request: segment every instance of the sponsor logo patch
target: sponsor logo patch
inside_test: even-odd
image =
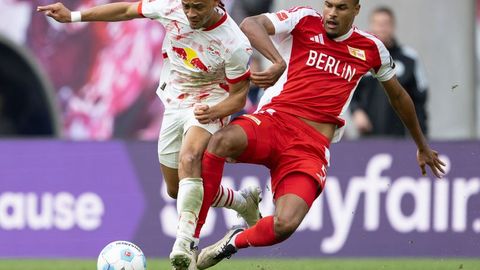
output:
[[[366,61],[366,54],[364,50],[359,49],[348,46],[347,45],[350,55],[351,55],[355,57],[364,61]]]
[[[261,121],[259,119],[252,115],[246,114],[242,116],[244,116],[244,117],[248,118],[253,121],[258,125],[262,124],[261,123]]]
[[[319,44],[325,45],[324,44],[324,39],[322,34],[318,34],[318,35],[311,37],[310,40]]]

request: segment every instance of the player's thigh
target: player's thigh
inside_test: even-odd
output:
[[[201,177],[201,163],[203,154],[207,146],[212,134],[222,128],[223,124],[219,121],[207,124],[201,124],[194,118],[193,111],[188,116],[189,120],[185,122],[184,128],[185,132],[179,156],[179,175],[180,179],[187,177]]]
[[[241,126],[230,124],[217,132],[213,135],[208,145],[207,149],[209,152],[219,156],[225,157],[234,158],[238,157],[241,153],[243,153],[248,144],[247,141],[247,136]]]
[[[186,154],[202,155],[205,150],[212,135],[224,127],[224,125],[228,123],[229,119],[228,116],[220,121],[216,121],[211,123],[205,124],[200,123],[196,120],[192,110],[188,115],[183,127],[184,132],[183,136],[183,141],[180,152],[180,158]]]
[[[309,175],[301,172],[293,172],[282,179],[277,185],[274,191],[276,230],[280,230],[284,233],[293,233],[301,223],[308,212],[315,199],[318,197],[320,188],[318,182]]]
[[[223,149],[229,149],[229,155],[224,155],[235,159],[240,162],[249,163],[262,164],[268,167],[272,159],[272,151],[275,145],[272,135],[274,127],[269,118],[264,118],[260,115],[252,114],[254,115],[246,115],[236,118],[229,126],[221,131],[221,134],[217,133],[214,137],[219,137],[223,142]]]
[[[180,150],[180,161],[184,158],[201,158],[207,146],[208,142],[212,135],[210,132],[199,126],[191,126],[184,135],[183,141]]]

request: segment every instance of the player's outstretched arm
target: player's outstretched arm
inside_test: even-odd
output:
[[[405,125],[408,129],[418,148],[417,155],[417,161],[421,169],[422,175],[426,175],[426,165],[428,165],[436,177],[441,178],[445,172],[444,169],[445,163],[440,160],[436,151],[432,150],[428,144],[424,135],[422,132],[418,121],[413,103],[410,97],[404,88],[400,84],[395,76],[389,80],[382,83],[389,98],[391,104]]]
[[[248,17],[240,24],[240,28],[248,38],[254,48],[272,62],[272,66],[261,72],[252,72],[251,77],[252,82],[262,88],[268,88],[276,83],[286,69],[286,64],[283,58],[273,44],[269,36],[275,34],[275,28],[272,22],[264,15],[257,15],[259,16]]]
[[[43,12],[47,16],[51,17],[57,21],[63,23],[67,23],[81,21],[123,21],[142,17],[138,14],[137,9],[139,2],[119,2],[96,6],[85,10],[76,12],[72,12],[61,3],[59,2],[49,5],[36,7],[38,12]]]

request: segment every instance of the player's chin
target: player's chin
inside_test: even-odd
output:
[[[202,26],[200,22],[193,21],[189,21],[190,27],[190,28],[195,29],[200,29]]]
[[[339,32],[336,30],[326,30],[326,34],[328,38],[333,39],[339,37]]]

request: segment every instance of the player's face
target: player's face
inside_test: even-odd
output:
[[[214,8],[218,6],[219,0],[182,0],[182,4],[184,12],[189,22],[191,28],[194,29],[205,28],[211,25],[216,22],[216,15],[218,15]]]
[[[390,44],[393,39],[394,35],[394,28],[395,30],[393,18],[387,13],[383,12],[377,12],[372,15],[370,19],[370,29],[382,42],[386,44]]]
[[[356,0],[325,0],[323,9],[324,25],[327,35],[331,38],[335,38],[343,35],[347,33],[351,28],[353,24],[354,19],[359,12],[360,6]]]

